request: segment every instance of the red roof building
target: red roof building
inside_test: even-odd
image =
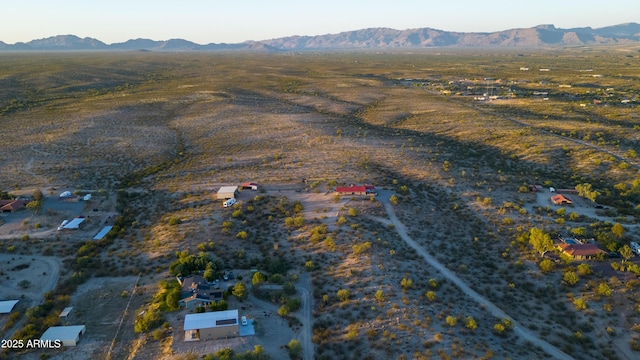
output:
[[[337,186],[335,191],[339,194],[362,195],[375,195],[375,186],[371,185],[362,185],[360,186],[354,186],[338,187]]]
[[[0,212],[12,212],[14,211],[25,207],[27,203],[27,201],[23,200],[15,200],[12,199],[8,200],[0,200]]]
[[[562,243],[557,245],[561,251],[575,259],[582,260],[597,258],[600,254],[604,255],[606,251],[604,251],[597,246],[593,244],[570,244]]]
[[[244,189],[258,190],[258,184],[253,182],[245,182],[241,184],[241,188]]]
[[[551,197],[551,201],[552,201],[554,205],[572,205],[573,203],[570,199],[565,196],[561,194],[558,194]]]

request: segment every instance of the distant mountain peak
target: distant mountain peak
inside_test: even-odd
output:
[[[592,45],[614,43],[640,43],[640,23],[627,23],[595,29],[589,27],[566,29],[557,28],[552,24],[544,24],[529,28],[512,29],[488,33],[467,33],[446,31],[429,28],[420,28],[401,30],[382,27],[362,29],[332,34],[309,36],[294,36],[258,41],[250,41],[234,44],[214,44],[200,45],[184,39],[174,39],[159,41],[138,38],[108,45],[96,39],[87,37],[81,38],[75,35],[59,35],[11,45],[0,41],[0,51],[51,50],[108,50],[187,51],[243,50],[248,51],[265,51],[269,52],[293,50],[352,49],[405,48],[409,49],[450,46],[463,47],[524,47]]]

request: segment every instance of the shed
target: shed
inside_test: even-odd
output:
[[[85,221],[85,218],[83,217],[76,217],[61,228],[68,230],[75,230],[79,229],[80,225]]]
[[[7,314],[11,312],[16,304],[20,301],[18,300],[9,300],[5,301],[0,301],[0,314]]]
[[[104,226],[101,231],[93,237],[93,240],[100,240],[106,236],[110,231],[113,227],[114,226]]]
[[[86,329],[85,325],[75,325],[73,326],[57,326],[51,327],[45,331],[45,333],[41,336],[40,340],[45,341],[50,341],[52,342],[57,340],[61,341],[64,346],[76,346],[80,338],[80,335],[85,333]]]
[[[239,336],[238,309],[222,311],[191,314],[185,315],[184,323],[185,341],[191,341],[219,339]]]
[[[69,314],[73,308],[74,307],[65,307],[61,313],[60,313],[59,317],[61,320],[65,320],[67,319]]]
[[[228,199],[235,198],[238,194],[238,187],[236,186],[223,186],[218,190],[217,195],[217,199]]]
[[[253,182],[245,182],[241,184],[242,189],[250,189],[256,191],[258,190],[258,184]]]

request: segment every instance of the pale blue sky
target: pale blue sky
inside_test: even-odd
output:
[[[425,27],[462,32],[487,32],[549,24],[562,28],[590,26],[595,28],[630,22],[640,22],[640,0],[539,0],[535,1],[469,0],[368,0],[325,0],[321,1],[289,0],[193,0],[189,1],[145,0],[0,0],[0,41],[10,44],[59,35],[73,34],[82,37],[93,37],[108,44],[139,38],[158,40],[181,38],[201,44],[216,43],[233,43],[251,40],[261,40],[296,35],[319,35],[375,27],[387,27],[400,30]]]

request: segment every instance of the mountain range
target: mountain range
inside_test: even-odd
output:
[[[610,44],[640,44],[640,23],[627,23],[595,29],[588,27],[563,29],[550,25],[541,25],[530,28],[520,28],[488,33],[446,31],[429,28],[398,30],[386,28],[371,28],[324,35],[308,36],[292,36],[274,39],[230,44],[225,43],[200,45],[187,40],[177,39],[158,41],[147,39],[134,39],[121,43],[107,44],[96,39],[87,37],[81,38],[74,35],[61,35],[8,45],[0,40],[0,51],[56,51],[73,50],[78,51],[101,50],[130,51],[136,50],[159,51],[206,51],[229,50],[272,51],[289,51],[347,49],[413,49],[435,47],[527,47],[572,46]]]

